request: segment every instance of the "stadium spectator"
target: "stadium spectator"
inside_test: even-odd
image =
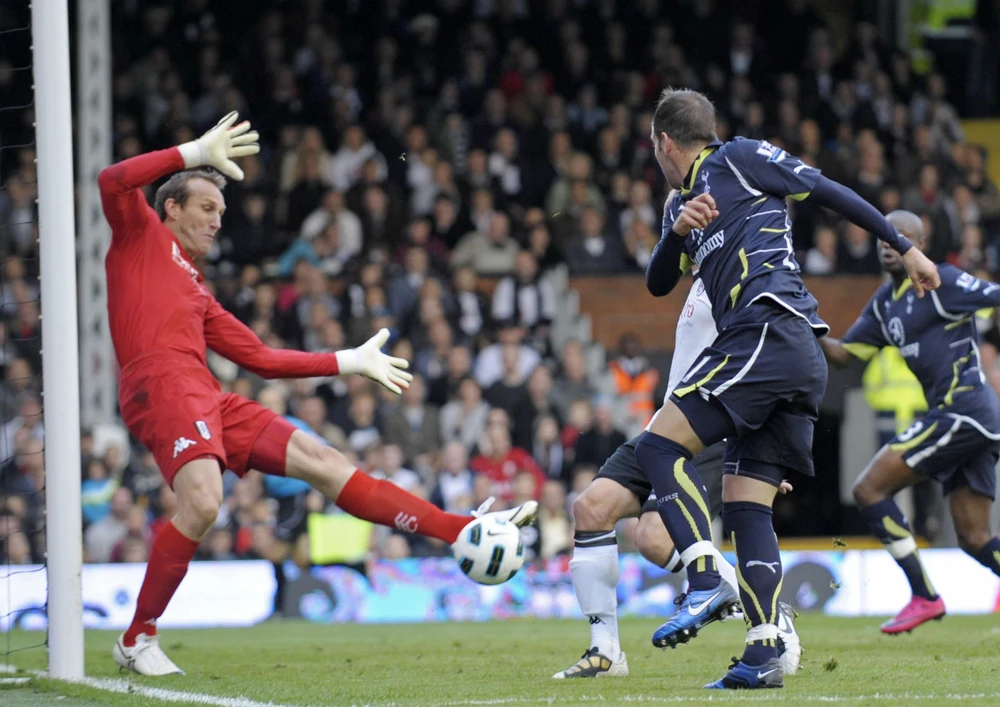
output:
[[[614,384],[614,395],[627,402],[627,420],[633,425],[644,426],[655,411],[657,403],[654,396],[660,381],[659,373],[644,354],[641,340],[637,333],[631,332],[623,335],[619,341],[618,354],[608,365]]]
[[[837,233],[833,228],[824,226],[816,230],[814,238],[816,242],[807,252],[803,267],[806,273],[819,276],[832,274],[837,271],[837,259],[839,248]]]
[[[128,519],[133,507],[133,498],[131,492],[125,488],[119,488],[111,498],[110,511],[105,517],[90,525],[84,533],[84,544],[88,561],[98,563],[105,563],[111,561],[113,552],[118,543],[124,539],[128,532]]]
[[[416,464],[419,457],[435,452],[440,448],[441,425],[438,408],[426,403],[426,387],[422,376],[416,374],[408,389],[404,391],[400,402],[386,417],[384,428],[385,441],[399,446],[407,463]]]
[[[570,404],[575,401],[592,399],[597,391],[587,376],[587,366],[583,346],[579,340],[570,340],[563,346],[561,361],[561,371],[553,386],[551,397],[561,419],[566,420]]]
[[[506,412],[500,409],[493,409],[488,414],[485,433],[478,443],[480,454],[471,461],[470,469],[489,478],[492,484],[492,494],[503,500],[509,505],[514,501],[514,480],[518,473],[523,471],[532,474],[536,481],[535,490],[539,489],[545,480],[545,476],[528,452],[521,448],[513,447],[511,441],[511,422]]]
[[[495,276],[504,275],[514,271],[518,247],[510,232],[510,217],[504,212],[497,211],[490,216],[486,231],[476,230],[466,235],[460,240],[452,254],[451,263],[453,267],[470,266],[480,275]]]
[[[466,513],[474,509],[473,498],[473,474],[468,467],[468,449],[458,440],[446,442],[441,451],[437,482],[431,494],[430,500],[444,510],[454,513]]]
[[[387,480],[403,489],[412,493],[422,485],[422,480],[416,472],[403,466],[403,452],[397,444],[387,444],[376,450],[377,465],[369,474],[375,478]]]
[[[477,382],[470,376],[464,376],[458,385],[457,398],[449,401],[442,408],[440,414],[442,440],[446,445],[455,442],[461,443],[467,453],[475,447],[485,428],[490,405],[483,400],[482,392]]]
[[[540,506],[538,522],[538,529],[540,537],[540,547],[539,554],[540,558],[545,560],[570,552],[573,545],[573,539],[572,522],[567,511],[566,499],[567,495],[566,486],[555,480],[545,482],[540,495]]]
[[[625,271],[626,261],[620,241],[616,241],[605,228],[604,219],[600,211],[595,206],[587,206],[581,215],[579,230],[566,244],[565,253],[570,272],[574,275],[593,275]]]
[[[492,316],[495,322],[509,322],[526,329],[534,334],[544,336],[555,314],[556,309],[555,292],[550,281],[540,277],[538,262],[530,251],[523,250],[518,252],[515,264],[515,274],[501,279],[494,290],[492,304]]]

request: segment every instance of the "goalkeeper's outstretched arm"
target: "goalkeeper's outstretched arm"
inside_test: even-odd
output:
[[[213,167],[232,179],[242,180],[244,174],[234,162],[233,158],[259,153],[258,133],[250,130],[250,124],[245,121],[237,125],[238,113],[232,112],[197,140],[173,148],[142,154],[103,169],[98,178],[103,208],[116,239],[131,231],[141,231],[149,220],[156,217],[140,189],[173,172],[204,166]]]
[[[212,350],[247,370],[267,379],[282,378],[299,378],[359,374],[373,380],[392,392],[400,394],[413,378],[406,370],[409,364],[406,360],[386,355],[380,350],[389,338],[389,331],[384,328],[362,346],[333,353],[315,353],[270,348],[260,341],[254,332],[228,312],[217,301],[212,300],[204,324],[205,344]]]

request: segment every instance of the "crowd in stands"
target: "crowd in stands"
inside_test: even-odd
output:
[[[115,160],[191,140],[232,109],[261,131],[262,153],[240,161],[247,178],[226,188],[227,213],[213,251],[201,266],[215,296],[270,346],[325,352],[358,345],[383,326],[392,329],[391,353],[411,360],[416,379],[398,400],[359,377],[266,382],[211,354],[208,362],[225,389],[256,399],[347,454],[359,466],[455,512],[469,512],[492,494],[498,507],[535,497],[543,504],[534,555],[551,557],[571,550],[571,502],[627,432],[611,411],[618,378],[641,383],[630,414],[649,415],[660,385],[635,336],[626,338],[608,376],[594,376],[581,341],[553,349],[551,327],[558,303],[550,274],[565,265],[571,275],[640,273],[659,237],[665,185],[653,155],[649,123],[661,88],[686,86],[707,93],[719,109],[718,135],[768,139],[853,188],[881,209],[910,208],[923,217],[932,257],[989,277],[1000,265],[1000,192],[987,174],[984,150],[966,142],[942,74],[917,75],[906,55],[885,45],[869,21],[832,25],[809,0],[767,0],[746,4],[762,16],[744,16],[728,1],[424,0],[261,2],[249,16],[228,0],[114,4],[113,99]],[[0,327],[3,490],[0,519],[3,559],[16,563],[42,559],[42,535],[13,532],[41,525],[43,478],[34,155],[26,146],[0,160],[4,327]],[[176,508],[152,457],[112,426],[88,430],[81,439],[86,559],[91,562],[144,562],[151,539]],[[204,560],[255,557],[309,561],[303,514],[336,510],[319,493],[253,473],[241,480],[227,473],[224,510],[199,552]],[[878,274],[875,239],[805,201],[791,204],[795,250],[806,274]],[[372,537],[375,554],[385,557],[446,553],[439,545],[386,531]],[[0,113],[0,137],[9,145],[31,143],[30,109]],[[28,84],[0,49],[0,104],[16,104]]]

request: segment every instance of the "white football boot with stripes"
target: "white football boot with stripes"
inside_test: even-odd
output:
[[[794,625],[794,619],[798,616],[791,605],[785,602],[779,602],[777,624],[778,631],[779,659],[785,676],[795,675],[800,665],[802,652],[802,645]]]
[[[552,679],[592,678],[597,677],[628,677],[629,671],[625,652],[619,651],[619,658],[613,661],[599,652],[596,646],[585,652],[579,661],[568,668],[553,675]]]
[[[538,508],[538,502],[531,500],[514,508],[506,510],[493,512],[497,517],[511,523],[520,528],[531,524],[536,519]],[[472,517],[479,518],[487,514],[489,510],[496,498],[492,496],[482,503],[477,510],[471,513]]]
[[[158,635],[138,634],[134,647],[128,647],[123,644],[124,632],[118,639],[113,650],[113,656],[116,663],[123,669],[147,676],[160,676],[172,674],[184,674],[184,672],[169,659],[159,646]]]

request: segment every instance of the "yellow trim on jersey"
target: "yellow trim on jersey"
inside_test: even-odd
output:
[[[692,262],[690,258],[686,253],[682,253],[680,260],[680,269],[682,275],[686,273],[691,270]]]
[[[760,204],[766,201],[768,197],[766,196],[765,196],[752,203],[754,204],[750,206],[755,206]]]
[[[738,254],[741,263],[743,267],[739,283],[736,284],[731,290],[730,294],[732,307],[735,307],[736,302],[742,287],[742,281],[747,277],[749,269],[749,264],[745,249],[741,248]]]
[[[806,199],[812,192],[803,192],[805,193],[791,194],[787,197],[797,201],[802,201]]]
[[[790,231],[790,228],[761,228],[759,232],[776,233],[786,233]]]
[[[873,358],[879,352],[880,347],[869,344],[857,342],[845,342],[841,344],[845,350],[853,356],[863,361],[867,361]]]
[[[694,162],[691,169],[690,178],[683,186],[680,194],[685,195],[689,193],[693,190],[698,171],[703,161],[711,154],[718,149],[717,146],[709,146],[702,150]]]
[[[974,388],[971,386],[958,386],[961,374],[959,367],[971,360],[973,354],[971,353],[956,360],[953,364],[953,379],[944,397],[943,401],[946,406],[953,404],[955,394],[962,392],[966,392]]]
[[[763,266],[769,269],[774,269],[774,265],[770,264],[772,263],[765,262],[764,264],[763,262]]]
[[[958,327],[971,321],[971,317],[965,317],[963,319],[946,324],[944,328],[946,332],[954,329]]]
[[[929,428],[919,435],[907,441],[890,444],[890,448],[894,451],[906,451],[917,446],[926,440],[934,431],[938,425],[936,421]],[[887,520],[891,522],[890,518],[886,517],[885,521]],[[898,536],[902,538],[907,536]]]
[[[892,297],[894,301],[898,300],[912,285],[912,281],[908,278],[901,283],[898,289],[893,292],[893,297]]]
[[[728,354],[719,365],[708,373],[699,381],[683,388],[676,389],[673,394],[679,398],[683,397],[705,385],[728,363],[730,357]]]

